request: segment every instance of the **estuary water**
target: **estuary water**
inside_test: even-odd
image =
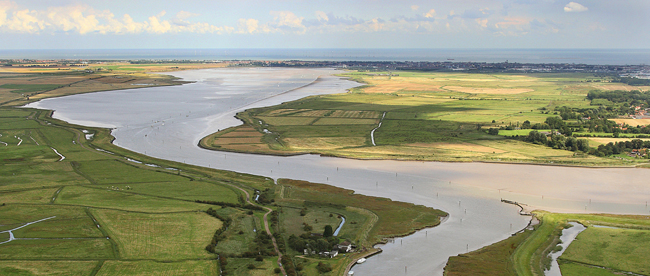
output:
[[[176,76],[195,83],[170,87],[154,87],[84,94],[44,100],[28,105],[32,107],[55,110],[54,117],[78,124],[113,128],[116,145],[155,157],[208,167],[266,176],[273,178],[290,178],[322,183],[353,190],[357,193],[419,204],[443,210],[451,215],[439,226],[424,230],[381,246],[384,252],[354,267],[355,275],[441,275],[448,257],[474,250],[506,238],[527,225],[529,218],[518,214],[519,209],[512,205],[501,203],[502,198],[556,211],[649,214],[646,200],[650,199],[650,187],[643,180],[650,178],[650,169],[598,169],[510,164],[419,162],[412,161],[370,160],[356,160],[308,155],[284,157],[232,153],[204,150],[197,146],[199,140],[207,134],[242,123],[233,117],[238,112],[249,108],[272,105],[313,95],[341,93],[360,84],[334,76],[336,70],[320,69],[226,68],[171,73]]]

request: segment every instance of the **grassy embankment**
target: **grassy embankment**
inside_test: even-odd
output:
[[[264,229],[262,216],[266,212],[243,208],[243,190],[253,195],[257,190],[282,189],[268,178],[186,165],[137,154],[113,145],[109,130],[72,125],[51,118],[49,111],[0,107],[0,161],[0,231],[10,230],[34,221],[51,218],[13,231],[17,239],[0,245],[0,275],[217,275],[220,268],[215,255],[204,250],[224,222],[203,212],[211,207],[220,216],[231,220],[230,226],[221,235],[215,251],[229,258],[226,267],[230,275],[271,275],[278,266],[272,250],[260,261],[242,257],[242,253],[261,248],[256,237]],[[278,205],[268,205],[274,209],[291,210],[291,206],[304,204],[318,191],[332,199],[338,197],[350,199],[351,205],[338,201],[326,211],[321,210],[323,202],[306,206],[309,219],[330,223],[330,212],[336,212],[355,222],[346,224],[340,237],[367,246],[387,236],[403,235],[419,228],[436,225],[441,212],[429,208],[415,207],[425,215],[412,212],[413,205],[356,195],[349,195],[349,191],[311,184],[286,189],[299,191],[287,201],[277,198]],[[312,271],[319,261],[330,263],[336,268],[329,275],[340,273],[350,259],[342,257],[330,259],[316,257],[299,261],[306,271]],[[273,231],[277,233],[295,233],[294,217],[282,215],[279,223],[274,223]],[[36,90],[31,98],[60,95]],[[399,216],[400,226],[384,223]],[[199,204],[196,200],[224,203],[219,205]],[[8,241],[9,233],[0,233],[0,242]],[[0,96],[10,98],[12,91],[0,91]],[[86,140],[84,131],[94,135]],[[14,105],[21,101],[10,101],[5,105]],[[289,251],[290,258],[295,261],[294,252]],[[386,206],[380,209],[376,202]]]
[[[548,255],[558,244],[559,236],[566,225],[568,221],[576,221],[588,227],[567,249],[559,259],[560,268],[563,275],[614,275],[626,272],[631,272],[646,275],[650,269],[650,262],[647,261],[650,256],[650,251],[647,246],[650,233],[650,217],[646,216],[591,214],[561,214],[542,212],[535,213],[541,220],[541,224],[535,226],[535,230],[529,230],[507,239],[476,251],[450,258],[445,269],[445,275],[543,275],[543,271],[550,263]],[[598,228],[592,225],[603,225],[620,228],[616,229]]]
[[[398,77],[379,76],[351,72],[344,75],[367,85],[352,89],[350,93],[310,97],[272,107],[251,109],[237,115],[245,125],[224,130],[205,137],[201,142],[202,147],[219,150],[279,154],[316,153],[353,158],[372,159],[400,159],[417,160],[546,163],[593,166],[626,166],[640,164],[643,160],[595,157],[486,134],[487,128],[521,124],[528,119],[532,124],[543,123],[549,115],[540,109],[552,110],[556,107],[594,108],[585,97],[591,89],[648,89],[648,87],[636,87],[604,82],[586,82],[596,78],[588,74],[484,74],[400,72]],[[370,133],[381,121],[383,125],[374,132],[376,146],[372,145]],[[520,135],[525,135],[531,130],[522,130]],[[600,141],[592,141],[596,146]]]

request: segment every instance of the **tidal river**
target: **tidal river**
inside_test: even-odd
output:
[[[290,178],[322,183],[354,190],[358,193],[429,206],[446,211],[451,215],[440,226],[424,230],[382,246],[384,252],[353,268],[355,275],[441,275],[448,257],[474,250],[503,239],[526,226],[529,218],[520,216],[516,207],[499,202],[501,198],[521,202],[544,209],[573,212],[599,212],[645,214],[649,213],[646,201],[650,199],[650,187],[644,180],[650,179],[650,169],[598,169],[510,164],[419,162],[403,161],[368,161],[323,157],[312,155],[281,157],[230,153],[204,150],[197,147],[198,141],[204,136],[221,129],[240,124],[233,116],[238,112],[249,108],[273,105],[311,95],[341,93],[360,84],[332,76],[338,71],[325,69],[228,68],[177,72],[171,74],[196,83],[179,86],[144,88],[84,94],[43,100],[28,106],[55,110],[54,117],[76,124],[113,128],[116,145],[159,158],[208,167],[279,178]]]

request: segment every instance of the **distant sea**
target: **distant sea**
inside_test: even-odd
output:
[[[631,65],[650,64],[650,49],[81,49],[77,50],[67,49],[55,49],[53,50],[0,50],[0,59],[70,59],[93,60],[138,60],[142,59],[153,60],[275,60],[336,61],[418,61],[485,62],[492,63],[499,62],[534,63],[589,64],[614,65]]]

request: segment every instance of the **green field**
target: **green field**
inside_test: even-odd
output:
[[[590,275],[619,275],[630,272],[644,275],[648,274],[650,253],[648,246],[650,231],[650,217],[633,215],[583,214],[564,214],[535,211],[534,215],[540,219],[540,224],[534,226],[534,230],[528,230],[505,240],[485,247],[476,251],[450,258],[445,269],[445,275],[543,275],[552,260],[547,256],[558,244],[560,234],[570,220],[587,226],[586,230],[580,233],[558,260],[562,274],[567,276]],[[600,228],[593,225],[603,225],[615,228]]]
[[[106,261],[96,275],[107,276],[136,275],[142,276],[147,275],[155,276],[160,275],[171,276],[198,275],[218,275],[218,266],[215,261],[206,261],[184,261],[168,263],[169,262],[141,261]]]
[[[236,183],[251,190],[268,184],[265,178],[191,167],[138,155],[101,142],[108,141],[107,130],[86,128],[95,135],[94,144],[84,139],[81,130],[47,117],[47,112],[28,109],[4,109],[0,110],[0,120],[6,123],[0,131],[2,141],[8,144],[0,153],[3,164],[0,168],[0,230],[11,230],[17,239],[0,245],[0,271],[5,275],[94,275],[99,271],[98,275],[197,275],[216,274],[219,265],[210,259],[215,256],[205,250],[216,230],[222,226],[221,221],[202,212],[208,208],[218,206],[195,203],[197,199],[239,205],[241,192],[229,183]],[[122,154],[158,166],[152,167],[128,161]],[[102,146],[115,154],[109,155],[93,149]],[[51,148],[57,149],[66,159],[61,161]],[[182,173],[165,170],[166,167],[181,168]],[[2,233],[2,241],[8,240],[9,233]],[[171,262],[135,261],[144,259]],[[31,260],[34,264],[30,267],[24,260]],[[253,216],[242,216],[247,219]]]
[[[650,262],[648,258],[650,255],[650,230],[625,229],[623,228],[612,229],[604,228],[590,227],[584,231],[574,240],[561,257],[562,260],[577,263],[609,268],[615,271],[619,271],[630,272],[645,275],[650,274]]]
[[[262,140],[266,145],[227,147],[202,142],[205,148],[221,150],[275,154],[317,153],[336,156],[365,159],[394,159],[444,161],[470,161],[544,163],[589,166],[627,166],[648,163],[643,160],[621,159],[613,157],[603,158],[585,155],[575,155],[569,151],[562,153],[547,147],[539,148],[530,143],[511,143],[510,136],[526,136],[531,130],[501,130],[498,135],[487,135],[487,128],[517,128],[527,120],[532,124],[542,123],[550,116],[557,116],[556,107],[563,107],[587,109],[598,108],[585,98],[589,91],[620,89],[620,83],[590,82],[594,75],[578,73],[550,74],[483,73],[399,72],[399,76],[388,77],[367,73],[350,71],[341,75],[366,84],[343,94],[314,96],[270,107],[252,109],[239,113],[238,117],[245,123],[242,128],[254,128],[265,136]],[[378,126],[384,113],[382,124],[374,133],[374,146],[371,137],[371,131]],[[611,136],[594,132],[583,134]],[[481,150],[471,150],[479,145]]]
[[[40,275],[49,276],[85,275],[89,275],[97,265],[98,261],[36,261],[32,260],[28,261],[14,261],[2,260],[0,263],[0,274],[5,275],[28,276]]]
[[[123,258],[134,259],[145,256],[149,259],[169,260],[180,259],[208,258],[210,253],[204,250],[205,245],[209,243],[214,230],[221,227],[221,222],[203,213],[197,212],[165,214],[148,214],[109,210],[94,210],[93,215],[104,227],[106,232],[116,240],[120,254]]]

